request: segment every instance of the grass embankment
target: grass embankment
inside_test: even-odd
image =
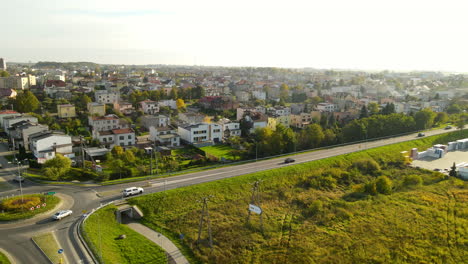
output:
[[[60,259],[65,257],[63,255],[58,253],[58,251],[61,247],[59,246],[57,241],[53,233],[46,233],[34,237],[32,238],[36,244],[40,247],[45,254],[52,262],[53,263],[61,263],[64,261],[60,262]]]
[[[4,199],[0,201],[0,221],[9,221],[30,218],[53,209],[60,202],[60,198],[51,195],[33,194],[23,195],[23,201],[21,196],[15,196],[10,198]],[[32,206],[35,210],[30,210]],[[36,208],[39,204],[40,208]],[[47,206],[42,206],[45,204]]]
[[[84,237],[99,260],[102,251],[103,263],[118,263],[122,264],[129,263],[165,263],[166,259],[165,252],[158,246],[143,236],[124,225],[120,224],[116,221],[115,214],[116,207],[111,205],[99,210],[90,216],[86,221],[84,227]],[[127,235],[125,239],[117,238],[123,234]]]
[[[200,148],[200,149],[204,151],[208,154],[216,157],[220,159],[223,157],[226,159],[231,160],[237,160],[241,158],[239,157],[233,156],[232,153],[232,151],[236,149],[234,149],[228,145],[223,145],[216,145],[204,147]]]
[[[468,249],[468,198],[467,183],[457,179],[448,179],[441,173],[408,167],[404,165],[399,152],[416,147],[423,149],[437,143],[445,143],[468,136],[468,131],[459,131],[453,133],[435,136],[306,163],[168,191],[134,198],[129,201],[140,206],[145,214],[145,224],[163,231],[174,240],[178,240],[179,234],[184,234],[184,249],[190,249],[200,262],[215,263],[439,263],[460,263],[467,259]],[[197,200],[212,194],[209,204],[214,244],[213,249],[208,248],[203,240],[201,245],[196,243],[201,205]],[[247,222],[248,206],[252,192],[252,183],[257,180],[263,180],[260,185],[259,204],[264,211],[264,231],[262,235],[258,215],[253,214],[250,223]],[[373,183],[384,176],[391,180],[393,187],[388,195],[378,194],[371,195]],[[202,239],[207,239],[207,228],[205,224]]]
[[[0,250],[0,264],[11,264],[11,263],[7,257],[8,256],[4,255]]]

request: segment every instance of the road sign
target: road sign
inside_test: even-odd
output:
[[[64,250],[63,249],[59,249],[58,252],[60,254],[62,254]]]
[[[47,195],[52,195],[56,194],[56,192],[47,192]]]
[[[255,205],[251,204],[249,204],[249,211],[251,211],[257,214],[261,214],[262,213],[262,209],[259,207]]]

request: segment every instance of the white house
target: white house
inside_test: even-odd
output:
[[[143,100],[145,101],[141,101],[140,104],[141,108],[145,114],[154,114],[159,112],[159,106],[158,102],[149,100]]]
[[[124,120],[113,114],[109,114],[111,115],[101,116],[89,116],[88,119],[89,126],[91,126],[93,131],[95,130],[98,131],[104,131],[108,130],[124,128],[128,128],[129,126],[128,122]]]
[[[150,134],[150,135],[149,139],[154,142],[158,142],[160,146],[161,145],[168,147],[175,147],[180,146],[180,137],[177,133],[176,129],[168,126],[162,127],[156,127],[152,126],[149,128]]]
[[[241,136],[240,122],[234,122],[228,119],[224,118],[217,123],[220,124],[222,128],[223,138],[226,139],[232,136]]]
[[[325,112],[333,112],[337,110],[337,106],[335,104],[329,103],[319,103],[317,106],[317,110]]]
[[[217,124],[205,123],[201,123],[197,124],[189,125],[184,127],[180,126],[178,128],[178,133],[182,139],[190,144],[199,145],[211,145],[215,143],[220,143],[223,137],[221,125]]]
[[[284,107],[278,106],[280,107],[271,107],[267,109],[267,113],[270,115],[285,116],[289,116],[291,113],[291,108],[289,107]]]
[[[172,109],[177,109],[176,101],[171,99],[167,100],[162,100],[158,101],[158,105],[161,107],[162,106],[170,107]]]
[[[170,125],[170,117],[163,115],[147,115],[141,117],[141,122],[142,126],[148,129],[153,126],[154,127],[166,127]]]
[[[93,136],[94,138],[98,139],[100,143],[104,145],[110,149],[117,145],[124,147],[131,146],[135,145],[135,134],[132,128],[123,128],[121,129],[115,129],[104,131],[94,131]]]
[[[95,101],[99,103],[110,104],[112,104],[116,102],[119,102],[120,98],[120,93],[118,92],[112,92],[105,90],[96,90],[95,93]]]
[[[17,116],[13,115],[15,116],[11,116],[5,117],[3,119],[3,128],[5,132],[9,135],[9,129],[13,124],[18,123],[22,121],[28,121],[32,123],[38,123],[38,119],[35,117],[28,115],[19,115]]]
[[[21,114],[13,110],[1,110],[0,113],[0,126],[3,127],[3,119],[7,117],[16,116],[20,116]]]
[[[266,100],[266,92],[257,90],[253,91],[252,92],[252,96],[257,99],[262,100]]]
[[[43,163],[48,160],[54,158],[57,153],[61,154],[71,159],[75,157],[75,156],[72,150],[72,137],[60,132],[54,132],[48,131],[46,132],[41,132],[30,135],[29,138],[30,149],[32,153],[37,159],[38,163],[42,164]]]
[[[19,149],[21,145],[25,150],[29,150],[29,135],[44,131],[48,131],[48,126],[35,123],[32,123],[28,121],[21,121],[21,122],[13,124],[10,128],[10,138],[11,142],[15,149]]]

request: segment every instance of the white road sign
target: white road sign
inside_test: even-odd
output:
[[[262,213],[262,209],[259,207],[255,205],[251,204],[249,204],[249,211],[251,211],[257,214],[261,214]]]

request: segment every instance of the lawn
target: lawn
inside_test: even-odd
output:
[[[46,233],[34,237],[32,238],[35,242],[42,250],[52,262],[53,263],[63,263],[59,261],[62,258],[64,258],[64,256],[59,254],[58,251],[60,248],[55,237],[54,237],[53,233]]]
[[[33,194],[23,195],[23,200],[25,204],[24,208],[12,208],[6,205],[12,203],[17,205],[21,204],[21,196],[15,196],[10,198],[4,199],[0,201],[0,221],[8,221],[24,219],[34,217],[34,216],[51,210],[55,208],[58,203],[60,202],[60,198],[52,195]],[[29,209],[34,206],[34,210]],[[38,204],[41,208],[37,208]],[[47,205],[44,207],[43,205]]]
[[[212,155],[220,159],[223,157],[226,159],[231,160],[238,160],[241,158],[237,156],[233,156],[231,153],[231,151],[235,150],[228,145],[220,144],[221,145],[216,145],[204,147],[200,148],[200,149],[204,151],[208,154]]]
[[[0,264],[9,264],[11,263],[7,257],[0,251]]]
[[[88,218],[83,226],[84,230],[83,234],[86,240],[91,247],[96,257],[103,257],[103,263],[118,263],[122,264],[129,263],[164,263],[166,259],[165,252],[158,246],[143,236],[126,226],[117,222],[115,218],[115,213],[116,207],[111,205],[97,211]],[[117,239],[122,234],[126,235],[126,239]]]
[[[438,143],[445,143],[468,136],[468,131],[458,131],[450,134],[439,135],[306,163],[222,180],[133,198],[130,203],[138,204],[145,214],[143,223],[155,229],[161,230],[174,241],[183,233],[183,247],[191,250],[197,260],[206,263],[463,263],[468,253],[468,183],[454,178],[448,179],[440,173],[405,166],[399,152],[416,147],[423,149]],[[209,210],[214,245],[211,250],[207,245],[207,226],[203,230],[201,243],[197,244],[198,229],[202,197],[210,197]],[[253,214],[247,223],[248,207],[252,193],[252,183],[261,179],[258,205],[263,208],[263,233],[258,215]],[[390,178],[393,187],[388,195],[379,194],[373,195],[364,192],[364,186],[374,182],[378,176]],[[371,170],[358,165],[361,160],[378,162],[380,168]],[[409,178],[421,179],[417,184],[410,183]]]

